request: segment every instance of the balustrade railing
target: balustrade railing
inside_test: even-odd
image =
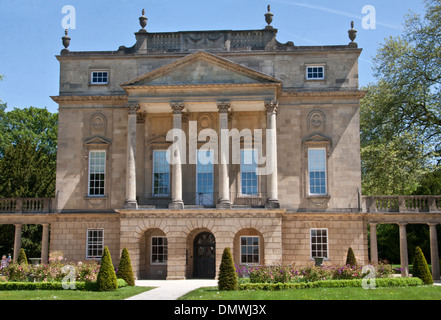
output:
[[[196,206],[209,208],[211,207],[215,207],[218,199],[218,193],[205,193],[185,192],[182,194],[184,205],[187,206]],[[230,201],[233,206],[238,207],[264,207],[266,202],[266,194],[262,193],[248,194],[247,195],[236,193],[230,193]],[[160,208],[167,208],[171,200],[171,196],[161,196],[145,195],[143,199],[139,199],[139,206],[150,206]]]
[[[378,212],[391,213],[395,212],[400,213],[437,212],[441,212],[441,196],[420,195],[408,196],[363,196],[363,208],[365,212]]]
[[[52,204],[54,199],[50,198],[0,198],[0,213],[15,213],[19,214],[24,213],[51,213],[53,208]]]

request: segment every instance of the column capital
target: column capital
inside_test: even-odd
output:
[[[140,108],[140,107],[138,103],[127,103],[125,106],[128,111],[129,115],[136,115],[138,111]]]
[[[173,114],[182,114],[182,112],[185,107],[185,105],[183,101],[172,101],[174,102],[170,102],[170,104],[172,111]]]
[[[229,109],[230,109],[231,105],[230,101],[226,100],[220,100],[216,102],[219,114],[220,113],[228,113]]]
[[[278,105],[278,101],[276,100],[267,100],[266,99],[265,104],[266,113],[277,113]]]

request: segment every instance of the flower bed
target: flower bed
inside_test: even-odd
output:
[[[67,276],[69,276],[69,281],[74,280],[77,282],[94,282],[96,281],[100,266],[99,262],[95,261],[90,261],[74,263],[66,263],[66,260],[59,251],[50,256],[48,264],[33,265],[13,263],[1,271],[3,275],[2,279],[5,282],[60,282]]]
[[[249,268],[241,268],[236,266],[236,272],[239,278],[249,278],[249,283],[285,283],[308,282],[312,282],[322,280],[342,280],[361,279],[369,273],[362,273],[362,266],[352,266],[348,265],[340,266],[316,266],[298,267],[291,265],[285,266],[253,266]],[[380,264],[375,268],[375,278],[388,278],[393,272],[392,266]]]

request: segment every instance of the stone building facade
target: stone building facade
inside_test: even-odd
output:
[[[195,277],[212,278],[217,275],[223,249],[231,247],[235,265],[313,264],[316,257],[323,258],[326,265],[344,263],[348,248],[352,247],[360,262],[368,263],[367,222],[361,210],[361,191],[359,101],[363,94],[358,87],[358,58],[361,52],[354,40],[354,29],[349,30],[350,44],[330,46],[298,46],[291,42],[283,44],[276,40],[277,31],[267,18],[267,28],[258,30],[151,33],[146,31],[146,20],[143,12],[140,30],[135,33],[136,41],[132,47],[121,46],[117,51],[83,52],[70,51],[68,34],[62,39],[66,48],[57,56],[60,66],[60,94],[51,98],[59,104],[59,123],[56,196],[51,214],[26,217],[50,225],[50,251],[61,250],[69,262],[99,258],[106,245],[116,264],[123,248],[128,248],[136,278],[182,279]],[[265,156],[263,163],[251,159],[257,154]],[[256,173],[268,164],[272,169],[263,174]],[[230,143],[225,154],[221,141]],[[171,149],[183,140],[182,148]],[[223,132],[228,132],[227,140],[223,140]]]

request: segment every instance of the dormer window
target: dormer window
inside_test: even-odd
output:
[[[92,71],[91,74],[91,84],[108,84],[109,79],[109,75],[108,71],[102,70],[98,71]]]
[[[323,80],[325,79],[324,70],[325,70],[324,66],[307,66],[306,69],[306,79],[309,80]]]

